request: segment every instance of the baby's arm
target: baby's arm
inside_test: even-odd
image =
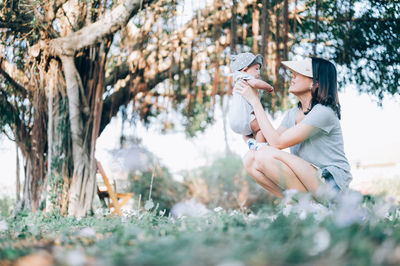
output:
[[[247,80],[246,80],[249,84],[252,87],[260,90],[264,90],[268,92],[273,92],[274,90],[272,86],[266,82],[262,80],[258,79],[249,79]]]

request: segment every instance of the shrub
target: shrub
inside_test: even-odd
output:
[[[174,180],[171,174],[166,167],[159,166],[155,168],[151,194],[151,198],[154,203],[159,205],[159,210],[166,210],[166,214],[168,214],[173,205],[178,202],[186,196],[187,190],[182,184]],[[135,198],[138,198],[140,194],[142,202],[145,202],[149,198],[151,182],[152,181],[153,171],[146,171],[146,172],[134,174],[136,173],[129,174],[130,186],[129,190],[135,194]]]
[[[15,200],[8,196],[2,196],[4,197],[0,198],[0,217],[7,217],[9,216],[11,211],[14,206],[15,202]]]
[[[226,208],[238,208],[251,207],[256,210],[262,205],[271,203],[272,200],[264,189],[263,189],[250,178],[243,167],[241,158],[236,154],[231,154],[227,155],[219,156],[209,165],[201,167],[194,170],[186,171],[184,175],[185,184],[188,186],[193,197],[206,204],[211,208],[219,206]]]

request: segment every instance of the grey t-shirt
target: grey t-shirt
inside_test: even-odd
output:
[[[331,173],[339,187],[342,189],[347,188],[352,178],[350,171],[350,166],[344,152],[344,146],[341,125],[336,113],[329,107],[317,103],[312,109],[304,118],[301,122],[319,129],[319,130],[315,135],[296,145],[290,147],[291,153],[296,155],[316,166],[322,170],[326,169]],[[282,127],[289,128],[295,126],[297,114],[300,108],[294,107],[287,112],[281,124]]]

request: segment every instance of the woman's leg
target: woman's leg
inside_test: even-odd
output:
[[[315,194],[321,182],[318,180],[318,170],[308,162],[297,156],[269,146],[267,146],[255,152],[255,168],[266,176],[275,183],[282,185],[287,189],[296,189],[299,191],[310,191]]]
[[[255,163],[254,156],[255,152],[254,150],[250,150],[244,157],[243,159],[243,163],[245,168],[254,181],[258,183],[260,185],[265,189],[270,192],[277,197],[280,198],[282,197],[282,189],[276,184],[266,177],[262,172],[258,171],[255,167]]]

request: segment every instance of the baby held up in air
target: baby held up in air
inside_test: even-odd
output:
[[[267,142],[261,131],[258,123],[255,117],[252,106],[249,104],[243,96],[235,92],[233,92],[228,115],[231,129],[236,133],[250,137],[248,144],[250,149],[256,149]],[[273,87],[266,82],[260,79],[260,70],[263,65],[263,57],[260,55],[255,55],[251,53],[241,53],[237,55],[231,55],[231,61],[230,66],[233,73],[234,84],[239,80],[244,80],[252,87],[258,90],[263,90],[267,92],[273,92]]]

